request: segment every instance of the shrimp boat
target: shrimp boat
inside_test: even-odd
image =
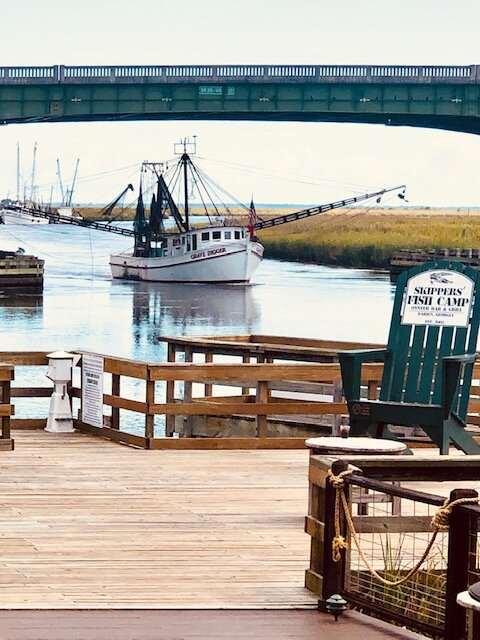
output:
[[[227,217],[221,217],[211,194],[219,194],[220,186],[210,181],[193,161],[186,149],[191,145],[195,151],[195,144],[186,139],[179,143],[181,151],[174,150],[180,158],[171,168],[166,164],[146,162],[142,164],[139,194],[133,226],[133,230],[121,229],[123,235],[134,235],[134,246],[130,251],[110,255],[110,265],[113,278],[127,280],[180,283],[231,283],[248,284],[263,258],[264,248],[257,238],[256,231],[326,213],[373,199],[378,204],[386,193],[398,191],[398,198],[405,199],[405,185],[387,188],[264,220],[257,217],[252,199],[248,213],[248,224],[230,224]],[[192,227],[190,221],[192,213],[189,202],[190,187],[196,188],[197,197],[209,219],[209,225],[201,227]],[[148,220],[143,198],[150,190],[153,192]],[[173,218],[176,228],[175,232],[166,231],[163,220],[168,217]],[[96,229],[115,232],[121,231],[107,224],[96,223]],[[183,193],[183,205],[176,205],[172,193]],[[151,185],[146,189],[146,174],[155,176]],[[130,184],[119,198],[132,188]]]
[[[225,218],[220,217],[216,205],[212,205],[216,216],[213,221],[200,190],[204,189],[209,194],[207,177],[193,162],[187,150],[190,141],[184,140],[181,144],[183,148],[180,159],[173,168],[159,163],[143,163],[134,226],[134,250],[109,256],[112,278],[141,281],[191,283],[249,283],[263,256],[263,246],[257,241],[254,231],[255,216],[253,202],[250,207],[248,226],[227,223]],[[196,187],[210,222],[207,226],[196,228],[191,226],[190,187]],[[147,221],[143,193],[143,180],[147,171],[154,172],[155,178],[149,217]],[[171,216],[176,224],[175,232],[165,232],[164,219]],[[178,189],[183,191],[183,210],[175,203],[172,193]],[[165,178],[167,171],[172,176],[169,185]]]
[[[14,206],[5,206],[0,211],[0,223],[7,225],[20,225],[43,224],[48,224],[50,220],[33,215],[26,209],[31,208],[35,206],[30,203],[25,204],[21,203],[14,203]]]

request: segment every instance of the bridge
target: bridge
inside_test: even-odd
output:
[[[36,122],[166,120],[176,119],[341,122],[427,127],[480,134],[480,65],[452,66],[273,65],[175,66],[55,66],[0,67],[0,124]]]

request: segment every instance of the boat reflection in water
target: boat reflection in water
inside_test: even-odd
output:
[[[254,323],[259,318],[259,310],[252,294],[252,287],[244,286],[213,284],[155,283],[125,283],[120,286],[131,286],[133,290],[133,321],[135,338],[138,343],[147,334],[150,339],[163,335],[193,335],[230,333],[250,331]]]

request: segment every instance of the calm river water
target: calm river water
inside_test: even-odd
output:
[[[393,297],[393,290],[387,273],[327,267],[264,259],[249,286],[191,285],[125,282],[111,279],[108,261],[110,252],[127,249],[132,243],[130,238],[80,228],[58,225],[2,226],[0,230],[0,248],[10,250],[18,247],[45,260],[45,279],[43,295],[12,294],[0,291],[1,350],[32,350],[83,349],[124,357],[162,361],[166,355],[165,345],[156,341],[161,336],[196,335],[220,335],[252,333],[331,339],[380,342],[386,341]]]

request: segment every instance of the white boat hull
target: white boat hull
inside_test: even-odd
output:
[[[177,256],[161,257],[136,257],[126,254],[111,255],[110,264],[113,278],[129,280],[160,282],[203,283],[248,283],[251,279],[263,256],[263,247],[260,243],[247,240],[209,247]]]
[[[24,212],[6,209],[3,209],[0,213],[2,219],[4,224],[9,225],[20,225],[43,224],[49,224],[49,220],[45,218],[38,217]]]

